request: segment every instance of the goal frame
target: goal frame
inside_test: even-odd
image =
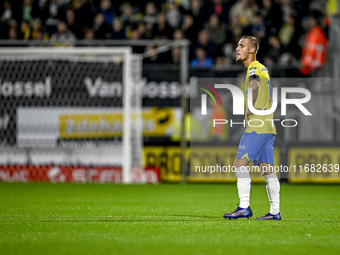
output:
[[[110,54],[114,54],[122,58],[123,62],[122,67],[123,68],[122,73],[123,96],[122,100],[123,114],[122,150],[123,157],[122,162],[122,182],[127,184],[133,182],[132,173],[132,158],[131,151],[132,147],[131,136],[131,126],[132,124],[131,117],[133,113],[130,100],[132,99],[131,90],[133,80],[132,77],[133,72],[132,67],[133,55],[131,47],[122,46],[124,47],[103,47],[73,48],[37,47],[12,47],[0,48],[0,59],[9,58],[13,55],[37,55],[42,54],[46,56],[75,55],[82,55],[87,54],[100,55],[104,56]]]

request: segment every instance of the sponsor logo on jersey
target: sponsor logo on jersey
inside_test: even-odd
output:
[[[249,73],[249,76],[255,75],[256,73],[256,71],[255,70],[251,70]]]

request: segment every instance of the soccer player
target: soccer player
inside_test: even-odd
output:
[[[272,89],[267,68],[256,60],[256,56],[259,46],[257,39],[252,36],[243,36],[238,43],[236,50],[236,61],[242,63],[247,70],[246,80],[244,93],[245,99],[245,118],[247,125],[244,133],[239,144],[237,156],[234,165],[236,168],[237,186],[240,203],[234,212],[222,215],[227,219],[247,218],[252,217],[253,214],[249,204],[250,196],[251,180],[248,165],[251,160],[255,166],[261,166],[261,170],[266,183],[267,192],[270,203],[270,212],[255,220],[281,220],[280,207],[280,184],[273,168],[274,159],[273,148],[276,132],[275,126],[273,122],[273,113],[268,115],[257,115],[252,113],[248,108],[248,94],[250,87],[252,90],[252,103],[255,109],[260,110],[266,110],[271,109],[272,103]]]

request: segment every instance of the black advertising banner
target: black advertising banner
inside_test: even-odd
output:
[[[52,118],[56,112],[63,112],[60,122],[61,130],[66,124],[65,119],[76,119],[80,123],[92,121],[95,125],[100,125],[101,119],[106,126],[115,120],[121,119],[120,115],[122,111],[123,86],[122,79],[122,62],[95,62],[80,60],[41,60],[37,59],[19,60],[0,60],[0,136],[2,145],[17,145],[18,130],[29,129],[36,133],[49,133],[53,122]],[[176,81],[151,81],[144,78],[140,84],[143,101],[143,116],[145,120],[144,136],[170,136],[173,125],[180,120],[180,105],[181,85]],[[187,96],[194,97],[197,91],[192,89],[191,82],[186,85]],[[75,114],[83,113],[89,110],[87,114],[96,114],[91,116],[70,116],[74,108],[78,108]],[[30,126],[18,127],[18,119],[22,124],[22,117],[30,119],[23,124]],[[95,138],[100,136],[106,138],[111,132],[101,133],[96,133]],[[114,110],[117,117],[107,115],[108,108]],[[62,138],[74,138],[80,135],[68,135],[63,132]],[[21,113],[19,118],[17,112]],[[42,122],[42,118],[47,119]],[[87,134],[86,138],[91,137]]]

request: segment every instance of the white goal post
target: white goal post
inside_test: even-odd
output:
[[[134,171],[139,172],[142,168],[142,98],[140,84],[142,73],[142,60],[140,56],[132,53],[131,47],[90,47],[70,48],[28,47],[26,48],[0,48],[0,95],[2,102],[0,112],[1,117],[8,112],[13,122],[10,127],[3,135],[4,139],[0,147],[4,148],[32,150],[39,151],[45,159],[53,164],[61,163],[65,164],[112,165],[122,167],[122,183],[139,182],[138,178],[134,177]],[[29,163],[34,164],[31,159],[26,159]]]

